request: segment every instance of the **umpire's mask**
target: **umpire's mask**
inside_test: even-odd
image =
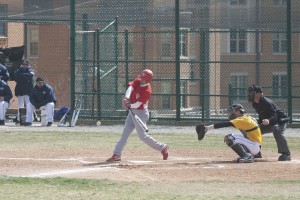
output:
[[[254,102],[254,98],[256,93],[261,93],[263,92],[260,86],[254,85],[252,85],[248,87],[248,101],[253,103]]]
[[[254,97],[256,93],[254,90],[253,86],[249,86],[248,89],[248,101],[250,102],[254,102]]]

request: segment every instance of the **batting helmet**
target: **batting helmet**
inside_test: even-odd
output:
[[[153,73],[150,69],[146,69],[142,71],[139,77],[146,80],[148,82],[150,82],[153,78]]]

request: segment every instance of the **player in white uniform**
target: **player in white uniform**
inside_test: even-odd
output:
[[[150,99],[152,92],[150,83],[153,77],[152,71],[148,69],[144,69],[138,77],[128,84],[128,88],[125,94],[125,97],[123,101],[123,106],[127,111],[129,108],[146,124],[149,118],[148,104],[148,100]],[[126,119],[125,124],[122,135],[115,148],[112,157],[111,157],[105,161],[110,162],[121,161],[121,154],[123,149],[127,142],[129,136],[133,131],[135,127],[139,138],[148,145],[153,148],[161,152],[163,156],[163,160],[167,160],[168,156],[168,145],[164,144],[157,141],[146,133],[145,131],[133,117],[132,113],[129,112]]]

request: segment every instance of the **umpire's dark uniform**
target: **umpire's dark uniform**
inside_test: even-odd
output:
[[[260,125],[260,129],[261,127],[262,134],[273,132],[274,137],[277,143],[278,150],[278,154],[279,153],[283,154],[277,159],[280,161],[290,160],[290,151],[286,140],[284,136],[284,131],[286,130],[288,122],[287,117],[276,105],[272,100],[266,97],[262,96],[258,103],[254,102],[251,103],[253,107],[259,115],[259,118],[258,122]],[[261,124],[263,119],[269,119],[269,125],[263,125]]]

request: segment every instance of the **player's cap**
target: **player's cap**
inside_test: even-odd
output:
[[[253,92],[257,93],[263,93],[262,88],[260,86],[256,85],[252,85],[248,87],[248,91],[251,92],[255,91]]]
[[[36,80],[36,82],[44,82],[44,81],[41,77],[37,77]]]
[[[233,104],[229,106],[228,111],[232,111],[233,109],[237,109],[241,111],[243,114],[245,111],[244,107],[240,104]]]
[[[23,59],[21,64],[24,65],[28,65],[29,63],[30,62],[26,59]]]

